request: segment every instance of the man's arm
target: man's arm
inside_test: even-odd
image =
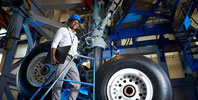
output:
[[[60,41],[62,37],[62,28],[59,28],[57,31],[52,43],[51,47],[52,49],[51,48],[52,54],[52,58],[54,66],[55,65],[59,63],[57,59],[55,58],[56,48],[57,48]]]
[[[53,64],[56,65],[60,62],[55,58],[56,48],[52,48],[52,54]]]

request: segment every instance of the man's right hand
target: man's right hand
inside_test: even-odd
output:
[[[52,48],[52,55],[53,65],[57,66],[59,63],[59,61],[55,58],[56,48]]]
[[[60,63],[59,62],[54,56],[53,59],[53,65],[57,65],[56,66]]]

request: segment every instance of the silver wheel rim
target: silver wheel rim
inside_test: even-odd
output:
[[[55,67],[53,66],[49,66],[48,69],[47,73],[44,76],[41,72],[41,67],[42,69],[44,65],[43,62],[44,60],[47,55],[47,52],[42,52],[44,53],[41,53],[34,57],[29,64],[27,71],[27,74],[26,74],[28,82],[32,85],[36,87],[41,87],[43,84],[55,70]],[[55,77],[55,73],[46,83],[45,85],[49,84]]]
[[[127,68],[118,71],[112,75],[107,85],[107,92],[108,100],[152,100],[153,94],[153,87],[151,82],[149,78],[142,72],[136,69],[131,68]]]

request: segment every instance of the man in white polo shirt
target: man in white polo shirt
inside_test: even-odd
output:
[[[80,22],[80,18],[79,15],[73,14],[69,19],[67,24],[69,25],[66,27],[62,27],[58,29],[55,36],[51,46],[52,50],[52,54],[53,64],[58,65],[57,67],[56,74],[56,78],[60,75],[64,68],[71,60],[74,55],[77,55],[78,38],[77,38],[75,30],[78,26]],[[75,63],[72,61],[70,65],[70,68],[64,72],[62,76],[59,78],[64,78],[66,75],[66,78],[71,80],[80,81],[80,78],[78,70]],[[65,64],[58,64],[59,62],[55,57],[56,48],[59,46],[60,47],[69,46],[67,45],[71,45],[71,47],[69,51],[68,55],[64,63]],[[52,93],[52,100],[60,100],[60,96],[63,83],[63,81],[57,81],[57,82],[54,87]],[[70,83],[72,86],[70,90],[70,93],[69,100],[76,100],[77,97],[80,89],[80,84],[70,82]]]

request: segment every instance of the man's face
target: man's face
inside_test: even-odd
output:
[[[78,26],[79,25],[79,21],[77,20],[73,20],[71,23],[71,28],[75,30]]]

